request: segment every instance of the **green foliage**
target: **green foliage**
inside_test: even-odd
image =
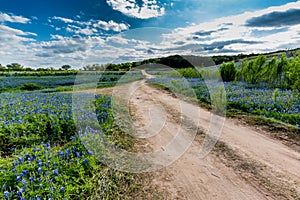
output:
[[[225,116],[226,114],[226,106],[227,108],[226,102],[227,104],[226,93],[225,88],[221,86],[217,87],[219,88],[211,88],[210,92],[210,96],[212,104],[212,111],[217,114],[221,116]]]
[[[4,87],[0,88],[0,93],[6,92],[10,90],[9,88],[2,88]]]
[[[67,70],[71,69],[71,66],[69,65],[64,65],[61,67],[63,70]]]
[[[94,152],[88,151],[79,138],[74,122],[70,115],[71,104],[70,104],[71,96],[62,94],[48,94],[50,95],[24,93],[13,95],[2,95],[2,108],[0,113],[0,117],[4,122],[1,121],[0,128],[0,199],[117,199],[127,199],[136,194],[139,183],[136,179],[136,174],[120,172],[108,168],[101,163],[96,157]],[[123,133],[115,124],[110,107],[110,98],[103,96],[99,96],[94,101],[96,108],[97,117],[104,134],[108,136],[108,140],[112,142],[122,149],[129,150],[133,147],[132,138]],[[40,96],[34,100],[35,96]]]
[[[25,84],[21,87],[19,88],[22,90],[29,90],[27,91],[40,90],[42,87],[41,86],[33,83],[26,83],[28,84]]]
[[[177,77],[194,78],[201,78],[201,76],[199,72],[198,70],[197,72],[197,69],[190,67],[188,68],[184,68],[173,70],[165,71],[165,75],[167,75],[173,77]],[[163,74],[163,71],[157,71],[156,75],[161,74]]]
[[[300,58],[299,54],[293,57],[287,58],[285,54],[282,54],[279,59],[277,56],[275,56],[268,60],[265,55],[260,55],[256,58],[252,60],[243,60],[243,61],[239,70],[237,70],[235,80],[240,81],[244,81],[248,84],[257,84],[268,85],[268,87],[273,88],[297,89],[300,90]],[[227,64],[223,64],[220,68],[221,72],[222,71]]]
[[[250,84],[256,84],[260,82],[261,80],[261,73],[266,61],[266,56],[262,55],[259,55],[256,59],[248,61],[249,62],[243,63],[244,65],[241,70],[242,75],[247,83]]]
[[[221,78],[222,76],[223,81],[229,82],[235,80],[236,75],[237,71],[236,65],[233,61],[229,63],[223,63],[220,68]]]
[[[176,70],[184,77],[189,78],[201,78],[201,76],[198,71],[194,68],[184,68]]]
[[[15,71],[22,71],[23,70],[23,66],[21,64],[17,63],[11,63],[13,64],[8,64],[7,67],[8,70]]]
[[[280,89],[276,88],[273,93],[273,97],[272,98],[274,102],[277,102],[277,98],[279,91],[279,90]]]

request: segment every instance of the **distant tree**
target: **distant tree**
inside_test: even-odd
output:
[[[5,71],[6,69],[4,65],[3,67],[0,63],[0,71]]]
[[[86,71],[104,71],[106,69],[106,65],[92,64],[94,65],[88,65],[83,67],[83,70]]]
[[[121,63],[123,64],[119,64],[119,69],[123,70],[127,70],[128,71],[132,69],[132,63]]]
[[[108,63],[107,69],[113,71],[118,71],[120,66],[116,64],[111,64],[113,63],[109,64]]]
[[[29,67],[28,67],[23,70],[28,71],[33,71],[35,70]]]
[[[64,65],[61,67],[63,70],[67,70],[71,69],[71,66],[69,65]]]
[[[10,65],[9,63],[6,67],[10,70],[15,71],[23,71],[24,70],[22,65],[18,63],[12,63]]]
[[[47,69],[43,68],[40,68],[36,69],[36,71],[47,71]]]
[[[91,66],[89,65],[85,66],[83,68],[84,71],[90,71],[91,70]]]
[[[93,70],[98,71],[104,71],[105,69],[105,65],[94,64],[91,66]]]
[[[132,64],[132,68],[137,67],[141,65],[141,62],[133,62]]]

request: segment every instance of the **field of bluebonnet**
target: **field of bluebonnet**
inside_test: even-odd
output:
[[[95,78],[99,78],[97,87],[104,87],[113,86],[122,82],[124,83],[143,78],[142,73],[133,71],[126,74],[126,78],[124,78],[125,72],[110,72],[80,72],[80,79],[77,79],[78,75],[77,73],[67,73],[59,75],[55,74],[47,73],[46,75],[25,73],[17,73],[13,74],[9,73],[2,73],[0,77],[0,92],[5,92],[14,90],[17,91],[35,90],[39,90],[43,89],[46,91],[57,91],[72,90],[74,83],[79,84],[86,84],[93,83]],[[122,77],[122,80],[119,79]]]
[[[45,88],[61,86],[61,84],[74,84],[75,76],[63,77],[52,76],[42,77],[27,77],[18,76],[14,77],[0,77],[1,87],[13,89],[0,94],[0,199],[30,199],[34,200],[43,199],[109,199],[126,198],[131,195],[138,184],[133,174],[119,172],[108,168],[95,158],[94,153],[81,143],[72,113],[72,94],[53,92],[41,92]],[[123,134],[114,123],[110,107],[111,101],[110,97],[98,95],[92,97],[96,110],[97,119],[104,132],[112,142],[116,141],[125,149],[132,149],[132,141]],[[101,76],[100,84],[104,80],[110,84],[117,79],[116,75]],[[21,90],[19,89],[28,83],[41,86],[40,88],[34,88],[35,91]],[[83,94],[81,101],[88,98],[88,94]],[[135,80],[141,78],[139,72],[134,78]]]
[[[262,88],[258,86],[254,85],[248,85],[244,83],[240,82],[236,83],[229,82],[225,82],[224,86],[226,93],[227,109],[236,109],[242,111],[246,113],[253,114],[275,119],[296,126],[300,125],[300,93],[296,91],[285,89],[278,89]],[[211,103],[211,95],[204,80],[197,78],[187,78],[187,83],[189,83],[197,98],[202,102],[209,104]],[[181,86],[180,82],[182,82],[182,78],[156,78],[148,81],[148,82],[162,85],[167,88],[170,88],[177,93],[184,93],[186,85],[184,84]]]
[[[143,75],[138,70],[125,75],[125,72],[106,72],[101,74],[94,72],[81,76],[78,80],[75,73],[56,75],[29,74],[17,74],[9,73],[0,75],[0,199],[33,199],[126,199],[133,195],[137,195],[137,190],[140,186],[140,181],[135,174],[120,172],[109,168],[95,158],[95,152],[85,148],[80,138],[80,134],[84,135],[88,132],[93,132],[93,122],[89,123],[89,113],[82,112],[79,106],[74,110],[74,94],[62,93],[58,91],[72,90],[74,84],[89,86],[98,77],[95,87],[102,87],[113,86],[118,83],[125,83],[141,79]],[[217,86],[215,92],[226,93],[227,111],[236,110],[243,113],[277,121],[285,125],[294,127],[294,130],[300,129],[300,103],[299,82],[300,72],[299,67],[300,55],[296,58],[274,58],[268,61],[262,57],[244,63],[238,67],[233,63],[225,64],[209,72],[211,76],[221,73],[225,91]],[[212,96],[207,87],[207,82],[193,69],[178,69],[175,73],[167,71],[147,71],[158,76],[147,81],[150,83],[162,86],[178,94],[190,95],[190,88],[200,102],[210,105]],[[83,93],[79,101],[81,105],[90,105],[85,100],[92,99],[92,104],[95,105],[96,117],[104,133],[110,141],[123,149],[133,149],[133,140],[118,128],[112,115],[110,97],[100,95],[92,96]],[[80,121],[86,122],[79,128],[75,125]],[[183,76],[188,85],[184,84],[180,76]]]
[[[148,82],[160,85],[179,94],[194,96],[201,102],[210,105],[212,94],[208,88],[214,88],[213,93],[222,93],[220,86],[224,85],[223,89],[225,89],[227,110],[233,109],[248,114],[276,120],[293,126],[300,131],[300,51],[296,56],[288,58],[284,54],[278,57],[268,58],[265,56],[261,55],[254,59],[244,60],[238,64],[233,62],[228,63],[224,63],[220,66],[216,66],[205,68],[189,68],[174,70],[154,70],[148,72],[158,76],[157,78],[148,81]]]

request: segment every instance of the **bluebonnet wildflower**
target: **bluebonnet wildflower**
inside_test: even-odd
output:
[[[21,176],[17,176],[16,181],[18,182],[22,181],[22,177]]]
[[[58,169],[54,169],[56,170],[53,170],[53,174],[57,176],[59,175]]]
[[[84,164],[87,164],[88,162],[87,158],[86,160],[85,158],[83,161]]]
[[[10,196],[10,192],[6,191],[4,193],[4,197],[7,198],[11,197]]]

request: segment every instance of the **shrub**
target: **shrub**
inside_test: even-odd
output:
[[[236,72],[237,74],[236,64],[233,62],[229,62],[231,63],[223,63],[220,68],[221,78],[222,76],[223,81],[229,82],[235,80]]]
[[[32,83],[29,83],[25,84],[19,89],[24,90],[32,91],[35,90],[40,90],[42,87],[39,85]]]

